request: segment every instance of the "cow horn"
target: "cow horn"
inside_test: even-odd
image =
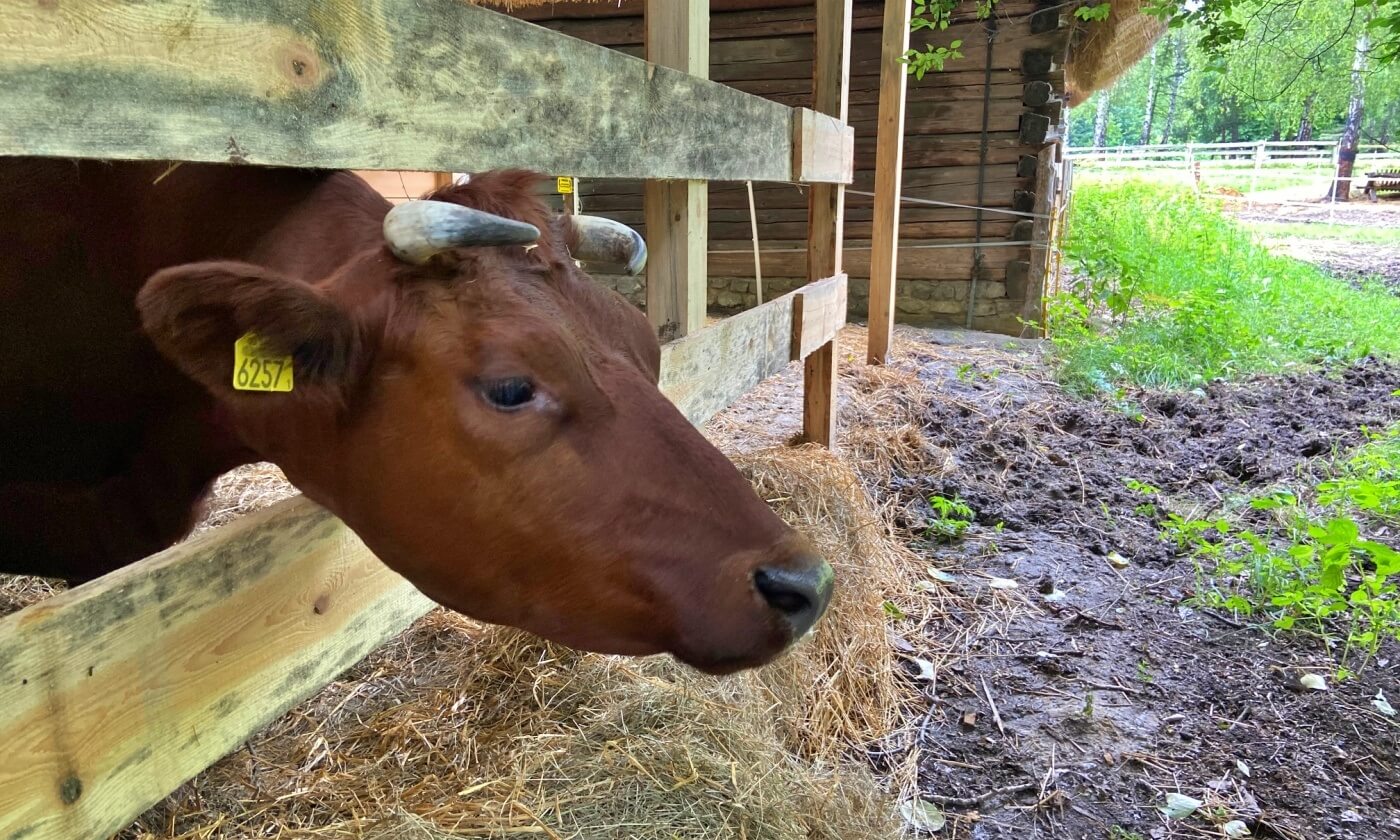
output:
[[[391,209],[384,219],[383,230],[387,243],[397,257],[412,264],[423,264],[434,255],[456,247],[526,244],[536,241],[540,235],[539,229],[533,225],[449,202],[429,200],[410,200]]]
[[[628,274],[636,276],[645,268],[647,253],[645,241],[635,230],[621,223],[605,218],[580,214],[571,217],[578,235],[578,245],[572,256],[584,262],[596,262],[624,266]]]

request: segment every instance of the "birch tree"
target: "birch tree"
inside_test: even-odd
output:
[[[1139,141],[1140,145],[1148,145],[1151,141],[1151,132],[1155,115],[1158,85],[1158,76],[1157,72],[1159,45],[1154,45],[1150,53],[1150,61],[1148,75],[1148,85],[1144,110],[1144,119]]]

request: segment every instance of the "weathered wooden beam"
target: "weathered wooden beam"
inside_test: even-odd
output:
[[[660,390],[697,426],[754,388],[759,383],[782,370],[794,359],[794,309],[796,300],[806,292],[804,287],[663,346]],[[819,284],[810,300],[804,300],[803,323],[819,323],[832,331],[828,334],[804,330],[802,341],[809,344],[829,343],[840,326],[832,309],[844,303],[844,292],[836,293],[826,284]],[[829,285],[845,287],[845,277],[839,277]]]
[[[1034,107],[1045,105],[1055,98],[1054,87],[1047,81],[1031,81],[1024,85],[1022,93],[1022,103],[1027,106]]]
[[[973,268],[973,240],[970,235],[960,243],[944,242],[940,244],[961,246],[936,249],[910,247],[900,248],[897,255],[897,274],[900,280],[947,279],[968,278]],[[713,251],[710,259],[711,277],[752,277],[752,256],[746,243],[735,243],[735,250]],[[764,278],[799,278],[804,276],[805,262],[801,253],[768,253],[764,257]],[[853,277],[870,277],[870,255],[868,242],[847,241],[844,262],[844,272]],[[985,269],[999,271],[1009,259],[1025,257],[1017,248],[999,246],[984,249],[981,260]],[[793,245],[789,243],[768,242],[767,247],[778,248]]]
[[[1026,112],[1021,115],[1019,131],[1020,138],[1024,145],[1040,147],[1044,145],[1051,140],[1051,119],[1047,116],[1032,112]]]
[[[791,356],[793,360],[807,359],[815,353],[827,349],[846,322],[848,295],[848,278],[844,273],[819,281],[811,283],[798,290],[794,303],[793,326],[793,337]]]
[[[1060,194],[1058,181],[1059,166],[1056,162],[1057,147],[1049,146],[1041,151],[1034,193],[1041,198],[1035,210],[1039,215],[1033,222],[1031,237],[1033,243],[1042,247],[1032,251],[1022,295],[1024,301],[1021,316],[1024,320],[1039,324],[1036,335],[1044,334],[1044,301],[1047,275],[1057,243],[1053,242],[1051,221],[1057,212],[1055,205]]]
[[[510,165],[593,178],[634,177],[790,181],[792,109],[673,69],[664,68],[457,0],[325,0],[311,15],[300,5],[248,0],[192,0],[178,4],[91,0],[80,3],[9,4],[0,23],[0,154],[129,159],[165,159],[353,169],[469,171]]]
[[[1021,58],[1021,66],[1023,74],[1027,76],[1044,76],[1049,74],[1055,65],[1055,57],[1053,51],[1041,49],[1025,50]]]
[[[901,61],[909,46],[912,5],[904,0],[891,0],[885,4],[880,66],[880,94],[874,188],[875,198],[874,224],[870,257],[867,360],[872,364],[882,364],[886,361],[892,338],[896,290],[896,272],[902,173],[903,140],[905,131],[906,67]]]
[[[845,187],[839,184],[815,185],[809,195],[807,273],[809,282],[828,276],[835,279],[833,292],[840,300],[821,300],[823,317],[817,315],[819,295],[825,294],[814,281],[799,297],[794,313],[794,358],[804,359],[803,439],[833,448],[836,441],[836,400],[837,351],[835,336],[846,319],[846,279],[843,273],[843,242],[845,218]],[[849,107],[852,0],[816,0],[814,13],[816,29],[813,40],[812,108],[839,124],[847,120]],[[850,146],[837,151],[842,165],[849,173],[854,165],[854,132],[852,128]],[[831,288],[833,281],[822,281]]]
[[[644,184],[644,206],[647,223],[649,255],[647,269],[646,314],[664,342],[698,331],[704,323],[707,299],[708,188],[704,180],[665,181],[652,179]],[[647,59],[651,62],[699,77],[707,76],[709,64],[709,9],[707,0],[646,0],[645,26]]]
[[[1061,11],[1062,4],[1056,3],[1038,10],[1030,15],[1030,29],[1033,34],[1040,34],[1054,32],[1062,26]]]
[[[300,497],[251,515],[91,583],[60,594],[0,620],[0,838],[75,840],[109,837],[136,816],[426,612],[432,604],[404,580],[378,562],[347,528],[319,506]]]
[[[841,118],[806,108],[797,108],[794,112],[793,141],[793,180],[800,182],[830,184],[848,184],[852,181],[855,141],[854,128],[845,124]]]

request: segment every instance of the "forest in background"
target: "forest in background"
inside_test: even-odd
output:
[[[1342,139],[1352,109],[1359,107],[1358,143],[1389,145],[1400,141],[1400,68],[1390,58],[1391,47],[1382,7],[1339,0],[1244,0],[1226,4],[1206,4],[1219,13],[1212,27],[1186,16],[1160,39],[1151,53],[1107,90],[1097,92],[1071,110],[1069,143],[1073,146],[1110,146],[1164,143]],[[1220,22],[1228,23],[1232,38],[1220,39]]]

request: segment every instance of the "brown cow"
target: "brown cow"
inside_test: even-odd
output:
[[[536,197],[539,180],[525,172],[489,172],[396,209],[353,174],[185,164],[178,166],[9,159],[0,164],[0,522],[0,571],[88,579],[172,544],[186,534],[214,477],[239,464],[275,461],[300,490],[342,518],[380,558],[439,603],[486,621],[514,625],[582,649],[628,654],[668,652],[700,669],[721,674],[768,661],[814,625],[831,597],[832,570],[760,500],[740,474],[656,389],[660,348],[645,318],[616,294],[591,281],[573,261],[606,258],[638,268],[645,254],[635,233],[603,220],[553,216]],[[291,393],[235,390],[234,341],[250,331],[294,365]]]

